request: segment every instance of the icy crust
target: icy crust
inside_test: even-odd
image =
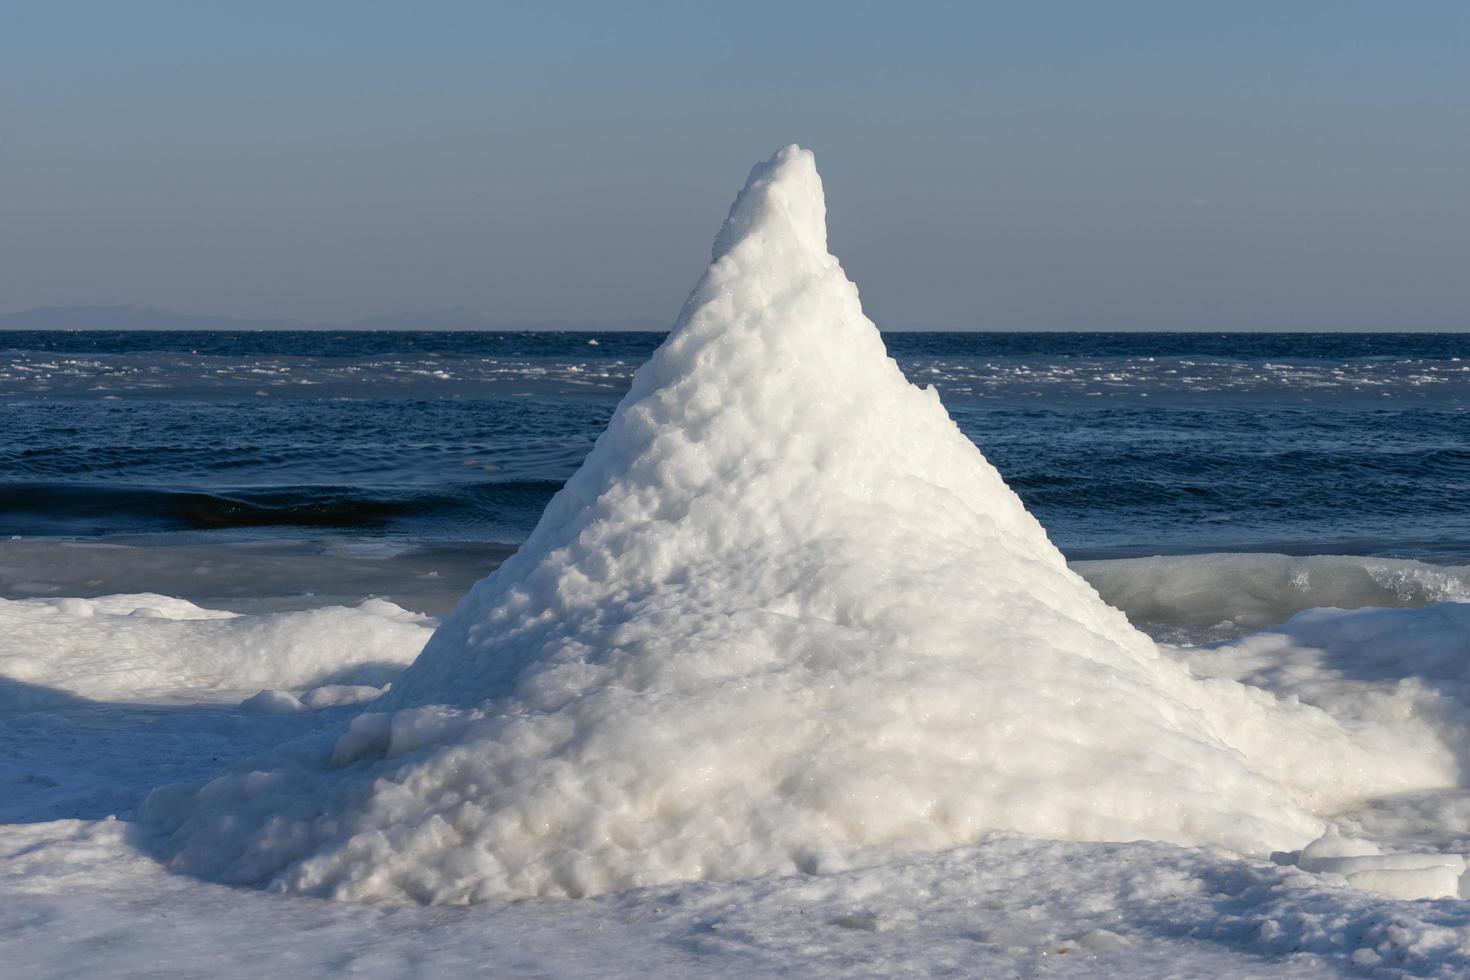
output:
[[[38,697],[34,689],[104,701],[167,700],[179,694],[189,700],[233,700],[263,687],[300,689],[333,683],[382,685],[417,656],[432,631],[432,620],[380,599],[370,599],[354,607],[326,607],[308,611],[253,615],[206,609],[181,599],[146,593],[84,598],[0,600],[0,711],[33,707]]]
[[[1298,613],[1315,608],[1418,607],[1437,602],[1470,600],[1470,566],[1433,565],[1411,560],[1332,555],[1292,556],[1277,554],[1211,554],[1077,562],[1071,567],[1086,578],[1109,604],[1127,611],[1131,622],[1156,637],[1171,642],[1209,642],[1229,639],[1285,622]]]
[[[1206,842],[1253,854],[1301,848],[1324,830],[1316,813],[1371,795],[1448,784],[1442,765],[1402,763],[1392,739],[1356,738],[1324,712],[1221,679],[1203,683],[1160,651],[1071,571],[1015,495],[948,417],[936,394],[905,382],[826,244],[822,188],[810,153],[790,146],[753,171],[716,242],[713,261],[666,342],[645,365],[582,468],[552,502],[522,550],[468,594],[386,698],[392,711],[361,715],[333,748],[301,749],[227,774],[201,788],[156,792],[144,815],[171,835],[174,867],[215,878],[343,898],[462,902],[517,895],[587,895],[672,881],[839,869],[864,847],[942,848],[1000,829],[1059,839]]]

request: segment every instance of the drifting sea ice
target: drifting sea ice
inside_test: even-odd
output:
[[[1211,554],[1075,562],[1072,567],[1088,581],[1110,605],[1126,611],[1131,622],[1159,640],[1195,643],[1228,639],[1284,622],[1299,612],[1315,608],[1416,607],[1435,602],[1470,600],[1470,566],[1433,565],[1411,560],[1333,555],[1291,556],[1277,554],[1219,553]]]
[[[934,391],[907,383],[826,245],[824,196],[811,154],[791,146],[755,169],[716,239],[713,261],[667,340],[644,366],[595,447],[516,555],[472,589],[375,711],[359,715],[344,734],[240,767],[203,786],[156,790],[142,815],[168,835],[173,868],[209,878],[349,899],[457,903],[529,895],[583,896],[670,882],[841,870],[866,849],[933,850],[1007,830],[1060,840],[1150,840],[1219,845],[1254,856],[1300,849],[1324,833],[1324,815],[1366,798],[1456,785],[1453,755],[1408,743],[1394,726],[1348,727],[1325,711],[1225,679],[1200,681],[1097,597],[946,413]],[[1446,887],[1414,878],[1398,890]]]
[[[0,678],[86,698],[117,701],[238,701],[241,696],[267,687],[382,686],[416,657],[431,633],[433,620],[380,599],[369,599],[354,607],[331,607],[273,614],[245,615],[202,608],[185,600],[152,594],[126,594],[91,598],[0,600]],[[18,687],[8,692],[0,688],[0,713],[28,706]]]

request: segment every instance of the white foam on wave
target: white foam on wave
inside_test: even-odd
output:
[[[166,388],[200,397],[234,397],[254,390],[273,398],[317,398],[369,393],[376,398],[546,394],[616,397],[627,388],[637,362],[609,357],[522,358],[465,354],[454,356],[452,372],[441,355],[396,354],[391,356],[221,355],[155,352],[51,359],[32,351],[0,351],[0,396],[57,395],[110,392],[107,397],[149,397]],[[1283,397],[1294,402],[1322,395],[1464,404],[1470,367],[1453,359],[1364,359],[1278,363],[1199,355],[1189,357],[1131,355],[1050,357],[954,354],[906,358],[904,366],[911,378],[938,385],[948,399],[1046,399],[1053,401],[1086,397],[1123,398],[1210,394]]]
[[[53,362],[37,360],[37,353],[26,351],[0,351],[0,396],[29,396],[43,391],[47,396],[111,393],[108,397],[156,397],[161,389],[203,398],[237,398],[243,393],[276,398],[328,398],[368,394],[375,398],[436,398],[472,394],[477,397],[540,394],[573,394],[612,398],[624,392],[637,363],[617,358],[572,357],[521,359],[469,355],[455,356],[449,371],[442,356],[402,354],[393,356],[208,355],[169,352],[125,353]]]
[[[936,393],[907,383],[826,245],[824,196],[811,153],[791,146],[754,170],[716,241],[713,260],[667,341],[639,371],[606,431],[518,553],[470,592],[387,696],[392,711],[361,714],[335,744],[298,745],[200,786],[155,791],[143,813],[170,836],[174,866],[200,875],[343,898],[460,902],[515,895],[584,895],[661,882],[841,868],[862,848],[944,848],[1001,829],[1061,839],[1207,842],[1254,854],[1302,847],[1324,829],[1317,815],[1354,798],[1452,783],[1443,759],[1405,756],[1402,744],[1349,731],[1325,712],[1223,679],[1200,682],[1096,596],[947,414]]]

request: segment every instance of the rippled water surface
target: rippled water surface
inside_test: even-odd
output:
[[[251,333],[0,333],[0,533],[31,536],[186,532],[208,536],[265,537],[321,528],[360,535],[451,540],[518,541],[593,443],[636,369],[662,338],[659,334]],[[1081,557],[1221,549],[1346,552],[1460,560],[1470,557],[1470,335],[1134,334],[896,334],[885,335],[891,352],[915,382],[936,385],[957,420],[1070,554]]]

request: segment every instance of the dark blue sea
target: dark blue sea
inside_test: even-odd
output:
[[[659,333],[244,332],[0,332],[0,533],[7,537],[172,535],[220,542],[339,535],[405,540],[518,542],[589,449],[638,366],[662,339]],[[1470,563],[1470,334],[889,333],[888,349],[913,381],[937,387],[953,416],[1073,558],[1232,550],[1379,555]]]

